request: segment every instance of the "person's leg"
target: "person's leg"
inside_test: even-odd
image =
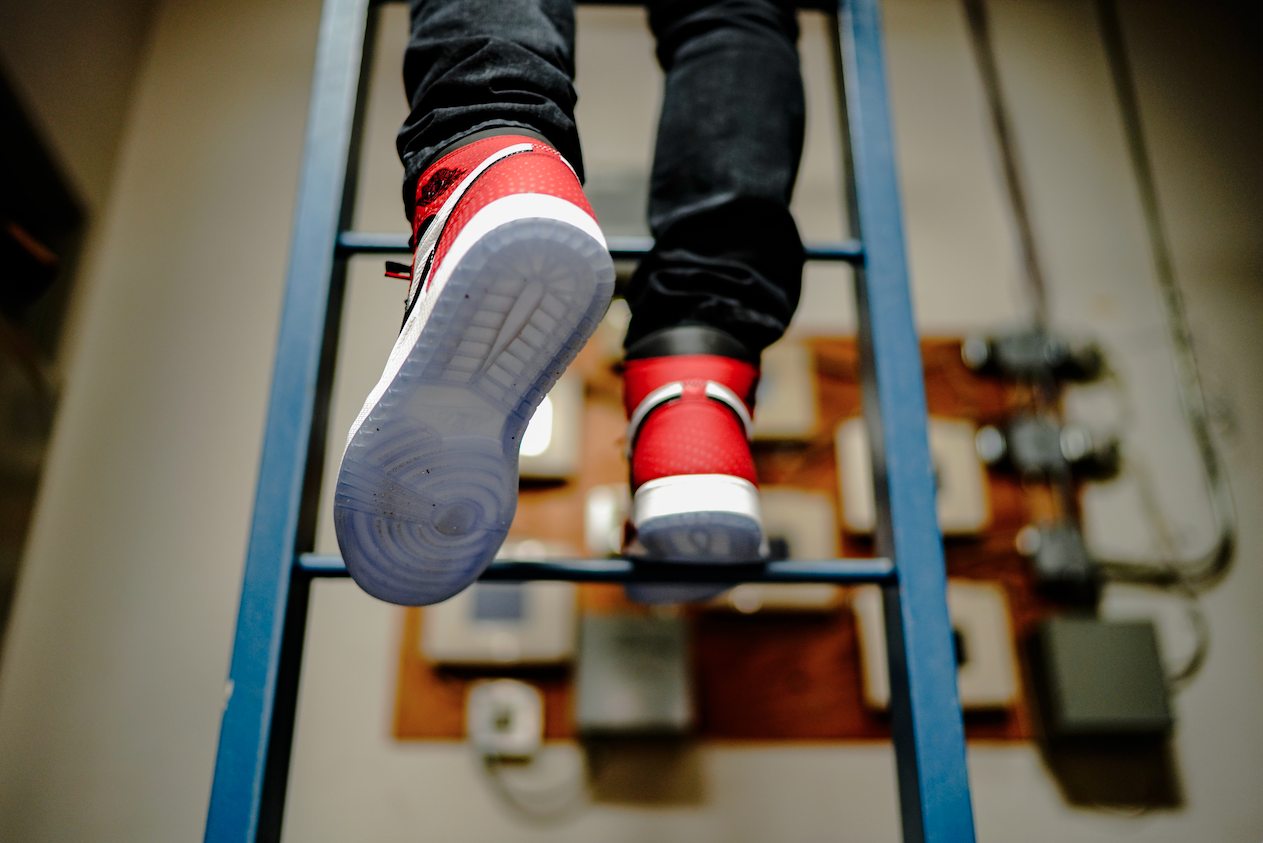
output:
[[[657,331],[678,326],[711,326],[738,340],[752,359],[783,334],[799,300],[803,259],[802,244],[788,208],[803,146],[805,105],[796,45],[798,30],[793,4],[779,0],[650,0],[649,21],[657,40],[657,56],[667,76],[651,181],[649,221],[656,245],[639,267],[626,294],[633,314],[625,346],[638,357],[637,343]]]
[[[404,85],[412,111],[397,135],[397,148],[405,169],[403,196],[408,218],[412,220],[417,181],[423,171],[461,142],[499,132],[521,134],[546,141],[570,163],[582,182],[583,166],[573,111],[577,97],[573,86],[575,21],[573,0],[411,0],[411,36],[404,58]]]
[[[432,0],[414,5],[414,27],[405,74],[414,110],[398,139],[408,178],[405,188],[415,245],[403,326],[382,375],[350,430],[335,490],[334,526],[349,573],[370,594],[398,604],[427,604],[447,599],[473,582],[500,548],[516,511],[520,438],[536,408],[594,330],[609,304],[615,273],[605,242],[576,174],[579,149],[572,116],[573,11],[569,0]]]
[[[636,271],[626,295],[633,314],[626,342],[625,403],[630,422],[633,521],[642,544],[657,558],[728,562],[750,560],[764,551],[755,467],[748,443],[760,352],[783,334],[798,302],[803,261],[802,245],[788,207],[803,143],[805,105],[796,49],[798,29],[793,5],[775,0],[662,0],[648,5],[666,82],[650,191],[649,220],[656,245]],[[715,590],[704,586],[646,586],[630,590],[633,596],[650,601],[697,598]]]

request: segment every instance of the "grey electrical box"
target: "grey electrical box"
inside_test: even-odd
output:
[[[579,732],[589,734],[641,734],[680,735],[692,727],[694,716],[691,696],[687,626],[684,619],[634,616],[595,616],[582,619],[576,674],[576,724]]]
[[[1153,625],[1146,621],[1110,621],[1087,618],[1062,617],[1049,620],[1040,627],[1036,637],[1036,654],[1046,710],[1044,720],[1051,738],[1161,735],[1169,732],[1174,723]]]

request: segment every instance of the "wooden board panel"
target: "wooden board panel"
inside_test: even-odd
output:
[[[883,739],[889,736],[888,717],[863,706],[855,620],[846,606],[824,616],[739,615],[685,608],[692,624],[695,687],[699,718],[697,733],[702,739],[754,741]],[[601,359],[593,342],[573,365],[586,381],[583,471],[572,483],[523,487],[510,538],[531,538],[563,542],[583,552],[583,499],[591,486],[626,481],[625,446],[620,377],[609,361]],[[394,733],[400,739],[463,739],[464,698],[469,684],[477,678],[510,675],[538,686],[546,697],[546,738],[572,737],[572,689],[568,670],[458,671],[438,669],[424,660],[419,649],[421,609],[408,609],[403,627]],[[838,503],[833,433],[838,423],[859,413],[858,354],[852,340],[824,339],[812,342],[820,413],[816,432],[804,442],[755,444],[755,457],[761,483],[820,491]],[[1040,489],[1025,489],[1015,477],[990,473],[991,528],[983,538],[950,540],[945,548],[949,576],[998,582],[1007,591],[1015,636],[1022,640],[1053,608],[1036,593],[1026,562],[1014,550],[1015,533],[1049,506]],[[929,410],[934,415],[971,419],[980,424],[998,422],[1031,403],[1024,389],[972,374],[960,361],[958,339],[930,339],[922,342]],[[965,717],[969,739],[1026,740],[1033,736],[1025,696],[1010,710]],[[579,588],[580,612],[644,612],[648,610],[626,600],[618,586],[584,585]],[[862,537],[842,534],[839,547],[846,556],[872,556],[871,542]]]

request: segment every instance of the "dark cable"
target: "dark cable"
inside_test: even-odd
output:
[[[1236,514],[1229,484],[1211,432],[1184,302],[1174,270],[1161,213],[1154,174],[1145,140],[1134,80],[1128,62],[1124,38],[1115,0],[1096,0],[1102,40],[1118,100],[1129,155],[1136,180],[1157,280],[1176,361],[1178,389],[1182,407],[1199,453],[1217,532],[1215,544],[1205,553],[1195,559],[1154,562],[1100,560],[1101,570],[1109,579],[1158,585],[1183,584],[1191,588],[1204,588],[1219,581],[1230,567],[1236,543]],[[981,0],[965,0],[967,6]]]
[[[1167,676],[1168,684],[1173,692],[1177,692],[1188,686],[1205,665],[1209,654],[1210,642],[1210,630],[1209,625],[1201,609],[1196,593],[1189,589],[1184,595],[1188,602],[1186,614],[1194,635],[1195,643],[1193,651],[1182,666]]]
[[[538,759],[532,759],[527,765],[499,758],[484,756],[481,760],[488,780],[494,791],[518,816],[533,825],[544,827],[556,825],[572,818],[587,806],[586,772],[581,762],[577,769],[575,777],[570,781],[530,793],[515,787],[506,776],[506,772],[535,763]]]
[[[1032,300],[1036,328],[1046,330],[1049,322],[1047,289],[1020,174],[1011,121],[1003,94],[984,0],[963,0],[968,26],[986,97],[989,111],[999,150],[1007,194],[1017,229],[1024,272]]]
[[[1040,333],[1047,333],[1050,321],[1047,288],[1022,180],[1014,130],[1004,94],[984,0],[963,0],[963,6],[997,144],[1010,209],[1017,231],[1024,276],[1032,305],[1034,326]],[[1058,520],[1077,520],[1078,492],[1070,471],[1056,471],[1049,479]],[[1035,412],[1060,418],[1060,387],[1052,373],[1048,372],[1035,387]]]

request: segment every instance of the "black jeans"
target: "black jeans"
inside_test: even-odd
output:
[[[800,297],[803,247],[788,207],[802,151],[805,107],[797,53],[798,27],[793,4],[784,0],[652,0],[647,3],[649,24],[657,40],[657,57],[667,76],[651,180],[648,220],[656,245],[638,268],[626,293],[633,314],[626,346],[657,330],[683,325],[708,325],[733,335],[754,355],[783,335]],[[500,127],[525,127],[545,137],[583,176],[582,156],[574,118],[574,0],[411,0],[412,34],[405,58],[404,79],[412,110],[396,142],[405,168],[404,201],[411,219],[417,179],[440,151],[469,134]]]

